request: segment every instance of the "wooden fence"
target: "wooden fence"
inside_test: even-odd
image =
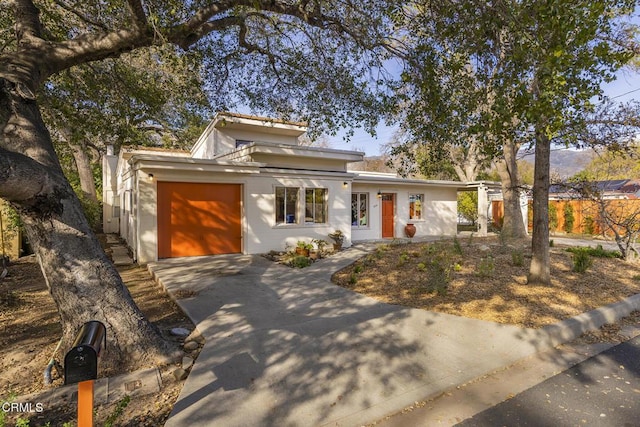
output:
[[[567,232],[581,234],[601,234],[602,230],[602,222],[599,210],[599,203],[588,200],[549,200],[550,220],[550,232]],[[624,218],[636,215],[638,226],[640,226],[640,199],[616,199],[614,200],[606,200],[606,211],[616,218]],[[492,217],[493,223],[499,226],[502,222],[504,214],[503,201],[492,201]],[[567,230],[567,205],[571,206],[573,217],[573,224],[570,230]],[[528,228],[532,231],[533,223],[533,211],[532,202],[529,202]],[[554,220],[554,210],[556,219]]]

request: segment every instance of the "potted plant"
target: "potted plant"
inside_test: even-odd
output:
[[[338,251],[342,249],[342,247],[345,237],[341,230],[337,230],[328,235],[334,242],[333,247],[335,251]]]
[[[296,250],[296,254],[306,256],[304,257],[309,257],[309,252],[312,248],[313,250],[313,245],[309,243],[307,243],[303,241],[298,241],[297,243]]]
[[[315,246],[318,249],[312,249],[310,252],[310,258],[315,259],[323,258],[322,257],[323,253],[325,252],[325,248],[328,243],[328,242],[322,239],[313,239],[312,242]]]

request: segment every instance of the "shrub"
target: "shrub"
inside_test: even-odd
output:
[[[512,265],[518,267],[522,267],[524,264],[524,256],[522,250],[516,249],[514,250],[513,250],[511,254],[512,260]]]
[[[361,265],[359,264],[355,266],[353,271],[357,274],[361,273],[364,269],[365,268]]]
[[[577,251],[573,253],[573,264],[572,271],[579,273],[583,273],[587,271],[592,265],[593,261],[587,251]]]
[[[355,272],[351,272],[349,279],[349,284],[353,285],[357,283],[357,276]]]
[[[493,258],[490,254],[487,258],[482,258],[478,266],[478,270],[477,275],[484,278],[493,276],[495,269],[495,263]]]
[[[301,255],[299,256],[295,256],[291,261],[291,266],[297,268],[304,268],[310,266],[313,262],[307,257]]]
[[[463,255],[463,251],[460,243],[456,236],[455,235],[453,241],[454,249],[454,253],[458,254],[459,255]]]
[[[575,247],[567,248],[566,251],[574,254],[579,252],[583,252],[592,257],[601,258],[623,258],[620,252],[616,250],[607,250],[602,247],[599,243],[595,248],[589,247]]]
[[[549,219],[549,228],[550,232],[555,232],[557,229],[558,223],[557,208],[555,203],[551,203],[550,202],[548,211]]]
[[[572,205],[571,202],[566,202],[564,208],[564,230],[566,233],[570,233],[573,231],[575,219],[574,214],[574,210]]]
[[[420,262],[417,266],[417,269],[421,271],[425,271],[426,269],[426,264],[424,262]]]
[[[595,233],[595,222],[593,218],[589,216],[585,218],[584,232],[587,234],[592,235]]]

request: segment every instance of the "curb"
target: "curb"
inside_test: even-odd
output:
[[[621,301],[580,314],[552,325],[547,326],[542,329],[543,333],[547,336],[546,345],[550,348],[566,343],[575,339],[581,335],[587,332],[596,330],[606,324],[614,323],[636,310],[640,310],[640,294],[636,294]]]

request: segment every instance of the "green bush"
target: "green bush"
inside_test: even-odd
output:
[[[584,230],[585,234],[593,235],[595,232],[595,222],[593,218],[591,217],[586,217],[585,220]]]
[[[294,257],[291,261],[291,266],[297,268],[304,268],[310,266],[313,262],[307,257],[301,255]]]
[[[357,283],[357,276],[355,272],[351,272],[349,279],[349,284],[353,285]]]
[[[572,271],[579,273],[583,273],[587,271],[592,265],[593,261],[591,257],[587,251],[577,251],[573,253],[573,264]]]
[[[513,250],[511,254],[512,260],[512,264],[513,266],[522,267],[524,264],[524,256],[522,250],[516,249],[514,250]]]
[[[455,235],[453,241],[454,249],[454,253],[458,254],[459,255],[463,255],[463,251],[460,243],[456,236]]]
[[[599,243],[595,248],[589,247],[575,247],[567,248],[566,251],[575,254],[581,252],[585,253],[589,256],[599,258],[623,258],[620,252],[616,250],[607,250],[602,247]]]
[[[486,258],[482,258],[478,266],[478,270],[477,275],[484,278],[493,276],[495,269],[495,265],[494,258],[490,255]]]
[[[571,202],[566,202],[564,208],[564,230],[566,233],[570,233],[573,231],[575,219],[573,206],[572,206]]]
[[[548,211],[549,219],[549,228],[550,232],[554,232],[557,230],[558,222],[557,207],[555,203],[551,203],[550,202]]]

